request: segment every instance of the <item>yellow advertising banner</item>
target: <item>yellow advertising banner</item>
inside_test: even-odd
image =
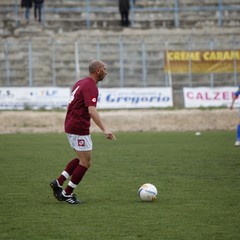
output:
[[[227,73],[237,71],[235,72],[240,72],[240,50],[217,50],[195,51],[173,51],[165,51],[165,58],[164,71],[170,73],[179,73],[177,74],[193,72],[194,73]]]

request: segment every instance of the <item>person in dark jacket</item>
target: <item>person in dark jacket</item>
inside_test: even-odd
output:
[[[119,0],[119,10],[121,17],[121,26],[129,26],[129,16],[130,4],[129,0]]]
[[[27,21],[28,22],[29,22],[30,12],[31,7],[32,9],[32,0],[21,0],[21,7],[26,9],[25,12],[25,18]]]
[[[44,0],[33,0],[34,2],[34,15],[36,21],[37,19],[40,23],[42,19],[42,10],[41,12],[44,2]]]

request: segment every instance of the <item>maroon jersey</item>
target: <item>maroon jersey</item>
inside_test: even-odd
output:
[[[90,133],[90,120],[91,118],[87,108],[90,106],[95,106],[96,108],[98,96],[98,89],[96,84],[92,78],[86,77],[86,78],[79,80],[73,87],[69,104],[65,120],[65,132],[70,134],[83,135],[89,135]]]

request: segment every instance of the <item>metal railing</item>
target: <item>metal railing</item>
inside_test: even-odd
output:
[[[194,41],[190,40],[184,43],[168,42],[149,42],[145,39],[140,39],[133,42],[132,40],[122,39],[110,44],[103,39],[96,39],[96,42],[91,43],[79,41],[56,42],[50,39],[40,46],[34,39],[31,40],[6,40],[1,42],[0,47],[0,55],[5,57],[1,59],[0,78],[0,86],[70,86],[77,80],[88,75],[88,61],[95,58],[102,59],[107,63],[109,74],[101,86],[104,87],[136,87],[171,86],[175,89],[179,89],[183,87],[208,86],[212,87],[221,86],[231,86],[240,84],[240,80],[238,74],[240,68],[239,61],[234,58],[232,63],[234,67],[232,71],[225,73],[217,73],[213,72],[207,73],[193,73],[191,59],[189,59],[189,69],[184,73],[178,74],[164,71],[164,52],[170,50],[179,51],[210,50],[230,50],[235,51],[240,49],[240,41],[235,39],[227,42],[221,42],[216,39],[211,39],[208,41]]]

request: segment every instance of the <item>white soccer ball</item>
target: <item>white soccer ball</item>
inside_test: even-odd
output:
[[[138,193],[141,200],[145,202],[151,202],[156,200],[158,192],[156,187],[153,184],[147,183],[145,184],[144,184],[139,188]]]

